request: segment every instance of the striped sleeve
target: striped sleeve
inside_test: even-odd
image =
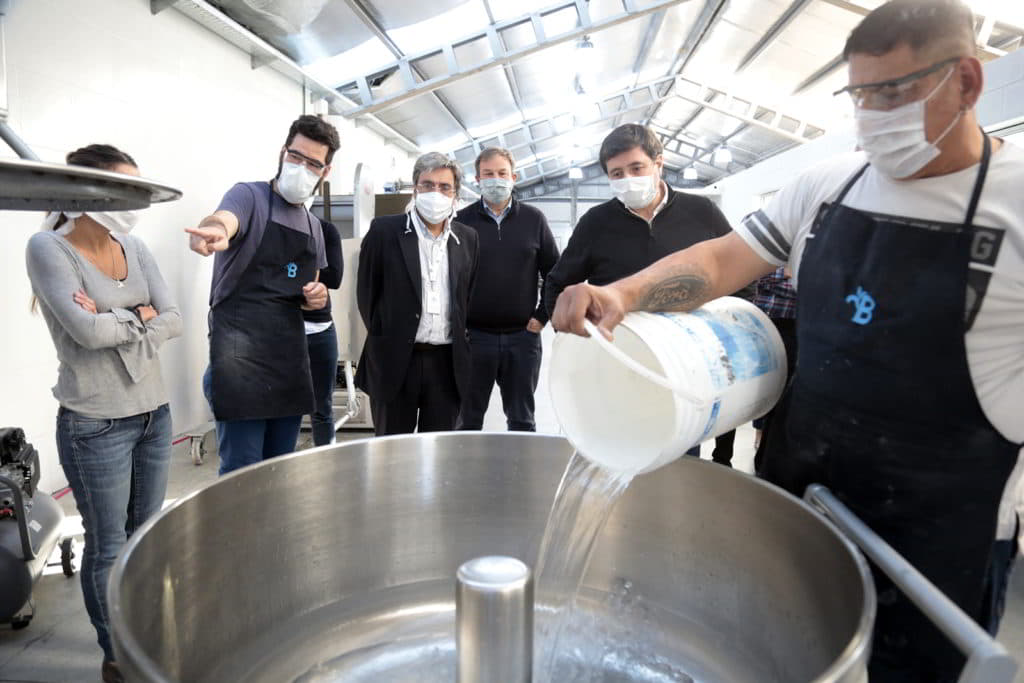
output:
[[[758,210],[747,215],[735,229],[748,245],[765,260],[778,266],[785,265],[789,260],[789,255],[792,249],[791,241],[777,226],[763,210]]]

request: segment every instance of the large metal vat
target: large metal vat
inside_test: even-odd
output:
[[[110,576],[110,616],[118,658],[130,681],[454,681],[454,574],[462,562],[484,554],[512,555],[534,565],[549,508],[572,448],[561,438],[538,435],[459,433],[377,439],[327,447],[282,458],[232,474],[168,508],[131,539]],[[570,631],[559,680],[745,682],[862,681],[876,602],[867,565],[846,539],[801,501],[749,476],[707,462],[684,458],[632,482],[599,539]]]

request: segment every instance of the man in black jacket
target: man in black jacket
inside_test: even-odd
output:
[[[376,435],[449,430],[455,427],[461,397],[466,395],[471,368],[470,352],[466,332],[467,309],[477,268],[478,242],[476,231],[454,220],[454,202],[460,188],[461,170],[455,161],[435,151],[421,156],[413,166],[414,204],[405,214],[374,218],[361,246],[357,283],[357,304],[368,333],[357,371],[356,385],[369,394]]]
[[[606,285],[635,273],[674,252],[729,233],[731,229],[722,212],[708,198],[675,191],[660,179],[663,167],[662,145],[652,130],[637,124],[624,124],[611,132],[602,143],[599,160],[610,181],[615,198],[590,209],[581,217],[557,263],[548,275],[544,289],[544,302],[549,314],[553,312],[558,296],[567,286],[586,281],[593,285]],[[727,466],[731,463],[735,431],[718,436],[712,459]],[[754,295],[751,287],[739,294],[749,299]],[[689,453],[699,456],[699,446]]]
[[[540,334],[548,319],[547,311],[539,300],[538,282],[545,277],[558,259],[558,249],[543,213],[511,196],[516,177],[512,153],[503,148],[489,148],[482,151],[475,163],[477,179],[482,191],[481,199],[459,211],[457,220],[476,229],[480,242],[480,270],[470,302],[468,322],[472,361],[472,377],[468,394],[464,397],[459,422],[460,429],[480,431],[495,381],[499,386],[509,431],[535,431],[534,396],[538,382],[542,352]]]

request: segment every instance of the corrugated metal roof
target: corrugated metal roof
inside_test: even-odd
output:
[[[541,182],[572,167],[594,163],[601,138],[626,120],[651,124],[666,144],[666,166],[679,171],[693,164],[700,176],[694,185],[708,184],[821,133],[850,114],[849,103],[830,94],[846,82],[838,57],[849,31],[882,0],[439,0],[414,4],[403,0],[217,0],[213,4],[354,102],[350,116],[372,115],[423,148],[450,152],[472,172],[472,163],[480,148],[497,145],[513,148],[521,164],[521,185]],[[1020,47],[1024,30],[1024,4],[970,0],[978,11],[979,54],[988,59]],[[724,144],[733,152],[731,164],[715,163],[712,153]]]

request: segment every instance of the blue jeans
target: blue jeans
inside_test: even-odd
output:
[[[165,497],[172,436],[169,406],[165,404],[153,411],[125,418],[90,418],[62,407],[57,414],[57,443],[59,458],[82,518],[85,542],[80,576],[85,604],[106,660],[114,659],[108,626],[106,588],[110,569],[125,542],[150,516],[159,511]]]
[[[335,436],[333,406],[333,395],[336,383],[339,354],[336,331],[336,326],[332,325],[328,330],[306,336],[315,402],[314,412],[310,415],[314,445],[319,446],[332,443]]]
[[[294,451],[301,425],[301,415],[280,418],[220,421],[215,422],[218,442],[218,452],[220,463],[218,473],[223,475],[246,466],[258,463],[270,458]],[[212,409],[211,392],[212,375],[208,366],[202,379],[204,393]]]
[[[541,336],[525,329],[509,333],[492,333],[474,329],[468,330],[472,357],[472,372],[469,390],[462,403],[458,429],[481,430],[493,387],[497,381],[509,431],[535,431],[535,406],[534,395],[538,383],[542,354]]]

